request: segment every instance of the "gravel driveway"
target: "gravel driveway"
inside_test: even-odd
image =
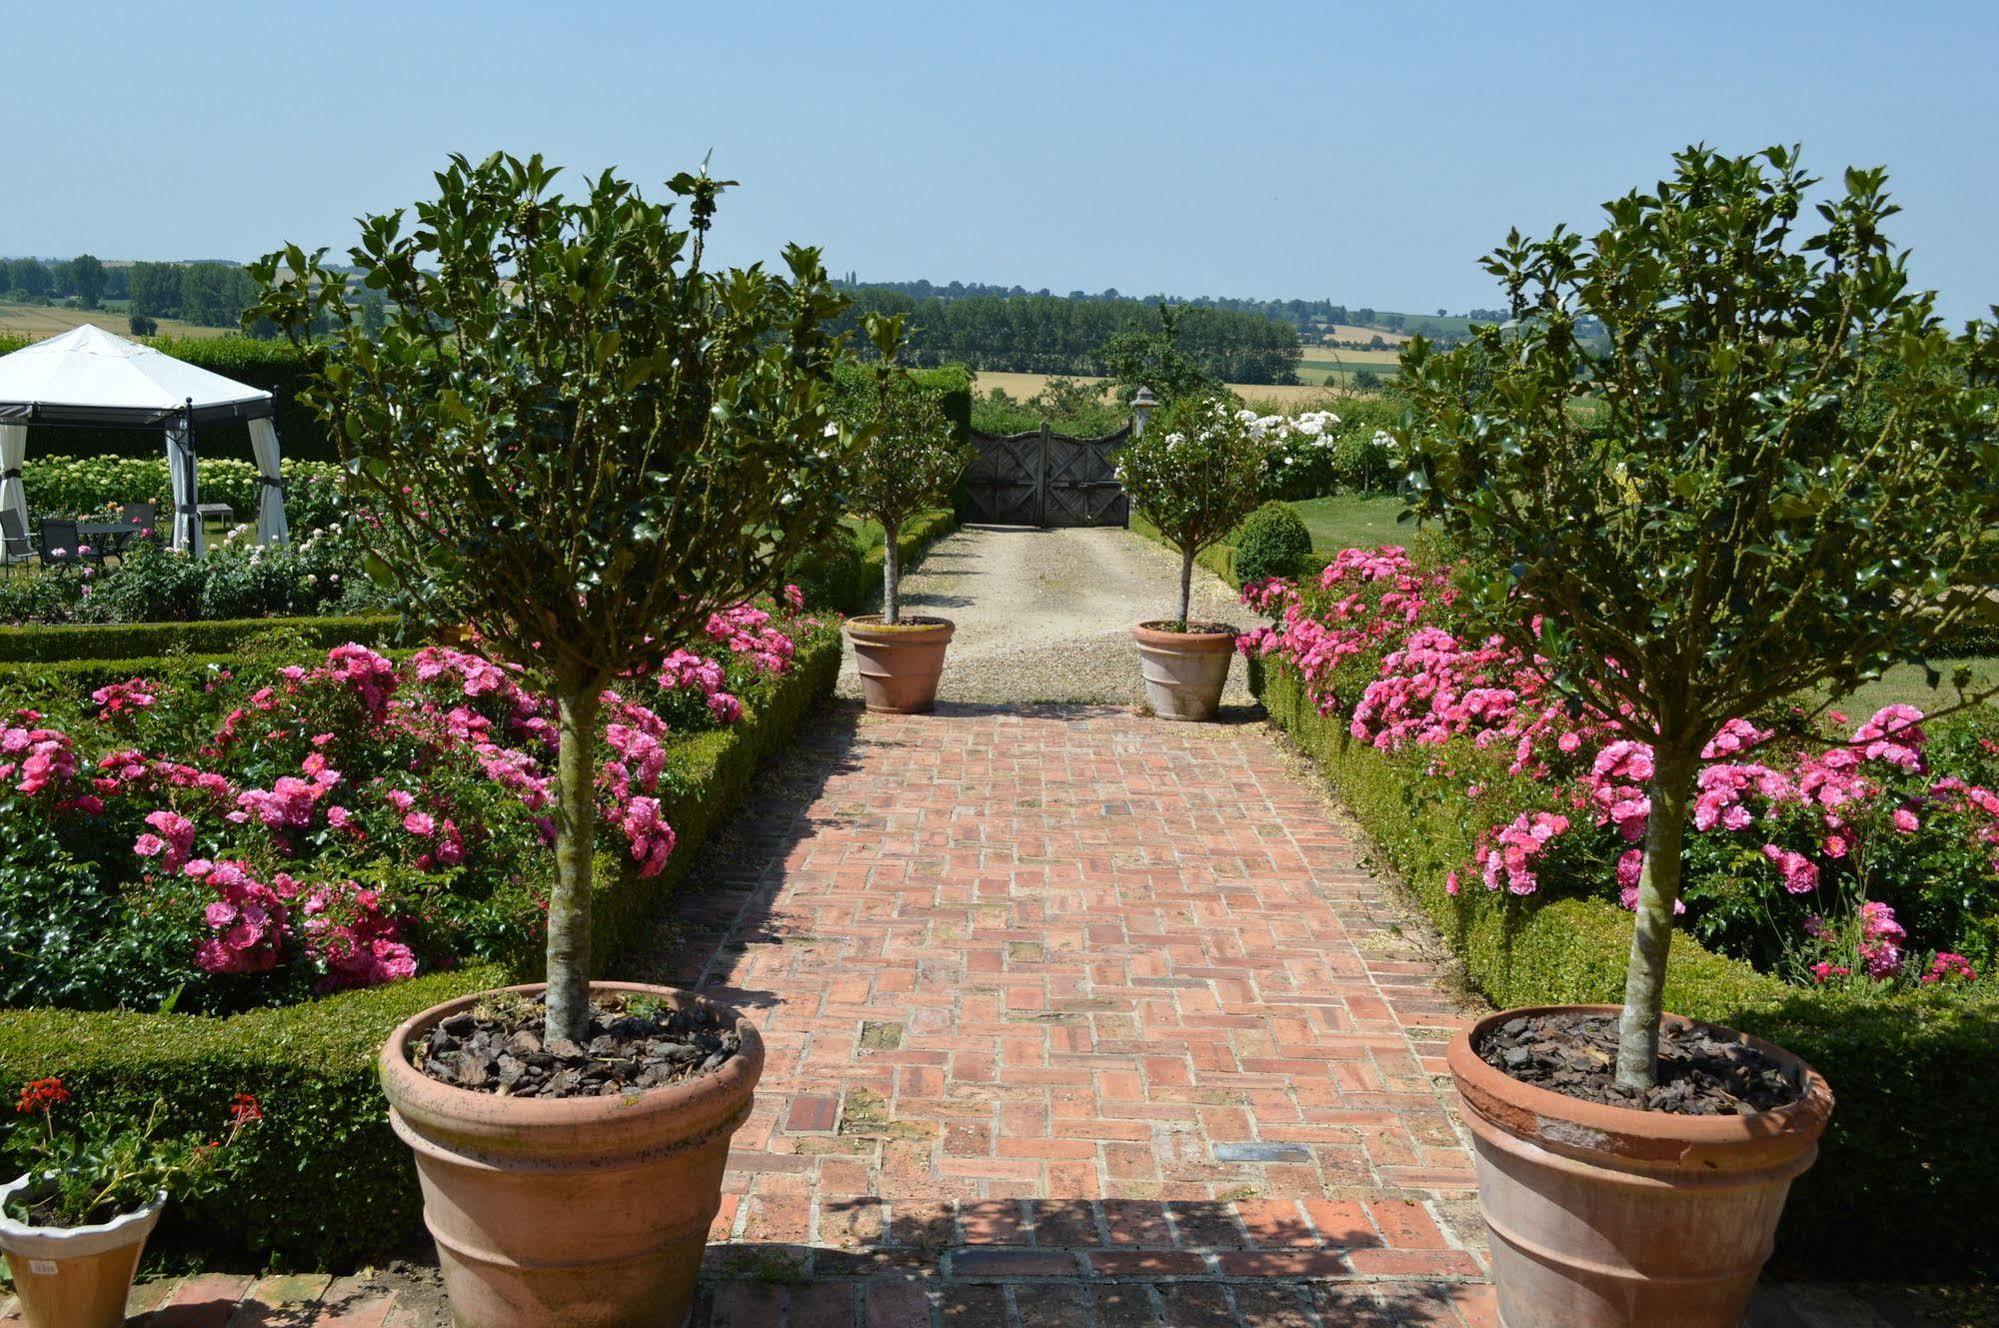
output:
[[[1056,529],[968,526],[937,542],[903,578],[904,612],[948,617],[956,623],[939,694],[941,700],[978,703],[1084,702],[1136,705],[1144,695],[1130,629],[1138,621],[1171,616],[1176,607],[1178,559],[1172,551],[1121,528]],[[1255,619],[1218,578],[1195,567],[1193,617],[1249,626]],[[1252,705],[1241,660],[1234,662],[1224,705]],[[860,695],[850,651],[839,684],[840,695]]]

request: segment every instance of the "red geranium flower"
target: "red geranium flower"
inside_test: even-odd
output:
[[[70,1101],[70,1095],[59,1078],[51,1077],[31,1081],[24,1086],[16,1108],[17,1112],[24,1114],[40,1112],[45,1113]]]

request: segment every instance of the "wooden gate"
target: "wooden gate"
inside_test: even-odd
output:
[[[1113,455],[1130,437],[1130,426],[1102,438],[1082,439],[1053,433],[1045,422],[1041,430],[1002,437],[972,431],[971,440],[977,453],[964,476],[969,521],[1034,526],[1128,526],[1129,502],[1116,478]]]

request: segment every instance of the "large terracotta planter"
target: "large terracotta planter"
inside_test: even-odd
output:
[[[145,1244],[159,1218],[166,1199],[163,1195],[152,1205],[101,1224],[71,1228],[40,1228],[17,1222],[0,1211],[0,1242],[27,1328],[117,1328],[125,1322],[127,1298]],[[24,1175],[0,1187],[0,1210],[12,1195],[26,1187],[30,1178]]]
[[[1474,1138],[1481,1209],[1490,1231],[1494,1275],[1503,1324],[1517,1328],[1738,1328],[1771,1245],[1791,1182],[1811,1166],[1834,1102],[1826,1081],[1800,1059],[1748,1035],[1701,1024],[1709,1033],[1749,1043],[1780,1059],[1807,1091],[1795,1104],[1745,1117],[1687,1116],[1593,1104],[1517,1081],[1482,1061],[1473,1049],[1489,1030],[1509,1018],[1569,1011],[1616,1015],[1618,1007],[1536,1007],[1499,1012],[1460,1032],[1448,1046],[1448,1061]]]
[[[459,1328],[636,1328],[679,1324],[690,1305],[710,1224],[717,1211],[730,1137],[747,1117],[764,1061],[763,1044],[751,1023],[691,993],[637,984],[595,983],[594,993],[639,993],[674,1006],[708,1005],[734,1017],[742,1050],[715,1071],[666,1087],[611,1097],[516,1100],[436,1082],[413,1069],[405,1048],[435,1024],[476,1004],[476,995],[432,1007],[398,1027],[383,1049],[379,1067],[395,1130],[416,1154],[427,1225],[437,1244],[445,1284]],[[538,994],[540,985],[507,989]]]
[[[903,714],[927,712],[933,708],[947,647],[954,635],[954,623],[941,617],[909,616],[894,625],[886,624],[878,614],[850,618],[844,626],[854,651],[866,706],[870,710]]]
[[[1169,720],[1205,721],[1217,713],[1235,649],[1236,634],[1232,631],[1172,632],[1161,622],[1146,622],[1133,628],[1149,705],[1157,717]]]

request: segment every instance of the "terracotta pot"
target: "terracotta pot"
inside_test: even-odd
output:
[[[1481,1209],[1492,1236],[1492,1259],[1502,1321],[1509,1328],[1737,1328],[1768,1255],[1791,1182],[1811,1166],[1834,1100],[1824,1079],[1797,1057],[1751,1036],[1710,1025],[1695,1025],[1716,1036],[1746,1042],[1777,1058],[1807,1091],[1792,1105],[1748,1116],[1692,1116],[1597,1105],[1516,1081],[1480,1059],[1473,1049],[1488,1030],[1513,1017],[1565,1012],[1618,1015],[1615,1006],[1569,1006],[1503,1010],[1458,1033],[1448,1047],[1448,1062],[1474,1138]],[[1668,1022],[1685,1026],[1694,1022],[1668,1015]]]
[[[0,1242],[28,1328],[117,1328],[125,1322],[127,1300],[142,1250],[162,1211],[166,1197],[163,1193],[152,1205],[101,1224],[71,1228],[30,1227],[0,1213]],[[0,1211],[11,1196],[29,1185],[28,1175],[0,1187]]]
[[[954,636],[954,623],[941,617],[910,616],[890,627],[878,614],[850,618],[844,626],[855,653],[866,705],[869,710],[903,714],[927,712],[933,708],[947,646]]]
[[[559,1324],[576,1328],[636,1328],[680,1323],[691,1302],[709,1227],[716,1213],[731,1134],[746,1120],[764,1061],[763,1044],[751,1023],[693,993],[638,984],[599,982],[592,992],[641,994],[677,1007],[708,1006],[734,1018],[742,1050],[717,1070],[671,1086],[608,1097],[518,1099],[467,1090],[429,1079],[410,1065],[406,1048],[435,1024],[478,1003],[475,995],[432,1007],[399,1026],[382,1050],[380,1072],[394,1130],[415,1152],[428,1226],[437,1243],[443,1277],[458,1328],[522,1328]],[[543,987],[531,984],[506,990],[534,994]]]
[[[1167,630],[1167,623],[1146,621],[1132,629],[1138,649],[1148,704],[1157,717],[1169,720],[1205,721],[1216,714],[1235,650],[1236,635],[1233,630],[1180,632]]]

